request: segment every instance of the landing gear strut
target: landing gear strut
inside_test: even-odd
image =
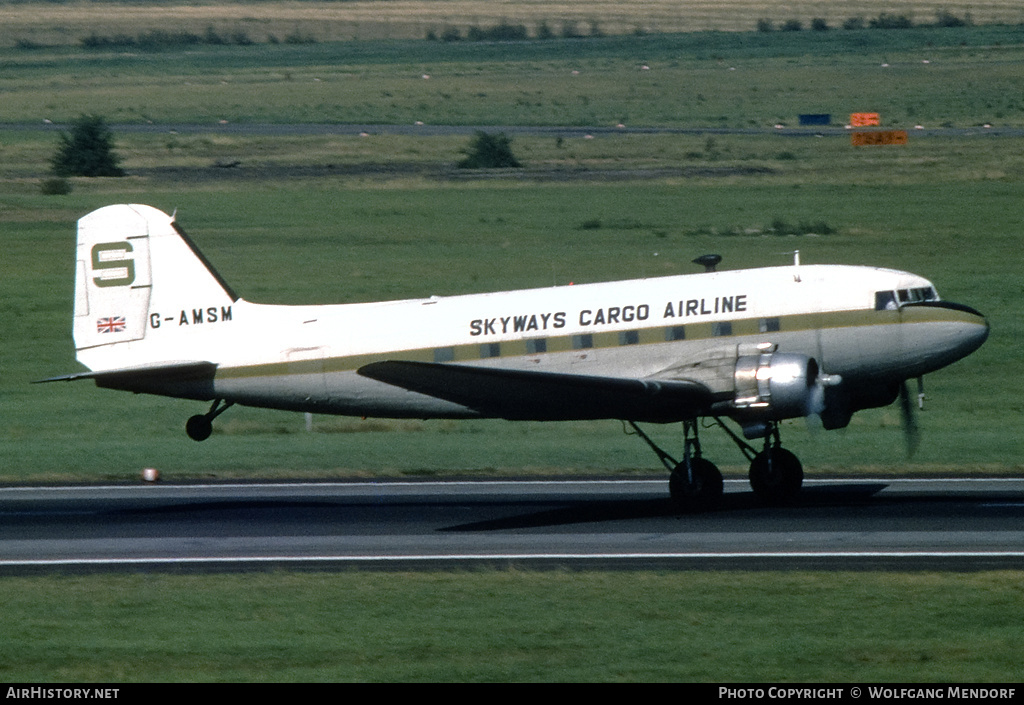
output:
[[[715,417],[716,422],[738,446],[750,462],[749,479],[755,495],[764,503],[774,505],[787,503],[793,500],[802,488],[803,472],[801,463],[793,453],[781,447],[781,440],[777,421],[766,422],[763,450],[759,452],[730,430],[719,418]]]
[[[803,471],[801,463],[793,453],[781,447],[777,425],[773,423],[770,432],[765,438],[764,449],[752,459],[749,470],[749,478],[754,494],[766,504],[784,504],[793,500],[801,488],[803,477]]]
[[[221,399],[216,399],[207,414],[203,415],[196,415],[189,418],[186,423],[186,433],[193,440],[198,442],[208,439],[212,433],[212,423],[214,419],[233,405],[233,402],[225,402]]]
[[[677,461],[653,442],[634,422],[630,421],[630,425],[639,437],[649,445],[670,472],[669,488],[672,500],[684,511],[700,511],[713,508],[720,502],[723,492],[723,479],[720,471],[714,464],[702,457],[696,421],[684,421],[684,457],[682,461]]]
[[[684,421],[684,458],[679,462],[659,447],[632,421],[628,422],[637,435],[648,444],[671,473],[669,483],[670,494],[674,502],[685,511],[711,510],[720,501],[723,493],[723,481],[721,473],[715,465],[702,457],[696,420]],[[777,505],[791,502],[800,491],[803,479],[802,465],[795,455],[782,447],[777,421],[767,422],[763,449],[759,452],[726,426],[721,419],[714,417],[715,421],[736,444],[750,462],[749,479],[755,495],[765,504]]]

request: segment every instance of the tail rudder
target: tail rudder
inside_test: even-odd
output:
[[[202,323],[231,321],[232,304],[238,299],[176,225],[172,216],[150,206],[121,204],[98,209],[80,219],[78,225],[75,299],[73,330],[78,359],[90,369],[112,369],[172,360],[196,359],[195,344],[204,337]],[[195,335],[172,335],[175,329],[195,331]]]

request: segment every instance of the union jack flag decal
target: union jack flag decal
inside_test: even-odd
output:
[[[117,333],[124,332],[126,328],[126,319],[122,316],[98,318],[97,322],[97,331],[104,334],[111,333]]]

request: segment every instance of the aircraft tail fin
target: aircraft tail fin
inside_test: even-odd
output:
[[[204,359],[192,353],[203,334],[189,338],[160,336],[160,327],[173,325],[190,325],[198,322],[230,320],[232,305],[238,298],[174,222],[174,218],[151,206],[121,204],[101,208],[81,218],[78,223],[73,334],[79,361],[92,370],[104,370],[165,362]]]

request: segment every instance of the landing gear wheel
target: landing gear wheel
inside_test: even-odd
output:
[[[723,492],[723,479],[720,471],[713,463],[702,458],[691,458],[690,463],[690,473],[687,472],[686,462],[679,463],[671,473],[669,485],[671,498],[678,507],[689,512],[707,510],[713,508],[720,502]]]
[[[803,477],[802,465],[797,457],[789,451],[778,446],[771,446],[755,456],[750,464],[749,479],[755,495],[764,502],[770,504],[784,504],[793,500],[801,488]]]
[[[193,440],[198,442],[208,439],[212,433],[212,420],[206,415],[196,415],[189,418],[186,423],[186,434]]]
[[[215,419],[234,404],[234,402],[225,402],[219,398],[215,399],[208,413],[204,415],[196,415],[189,418],[186,423],[186,432],[189,437],[197,442],[206,440],[212,435],[212,424]]]

